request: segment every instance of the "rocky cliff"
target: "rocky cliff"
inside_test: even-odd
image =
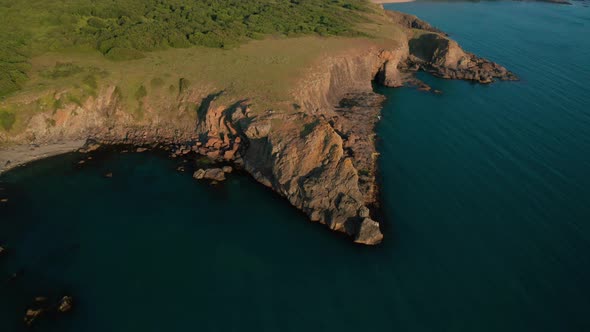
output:
[[[213,90],[203,87],[184,90],[165,104],[145,103],[142,118],[129,116],[117,87],[105,87],[82,103],[66,105],[55,112],[43,112],[32,116],[24,131],[17,133],[0,132],[0,141],[5,144],[48,144],[65,140],[85,139],[105,144],[127,144],[172,147],[172,156],[196,153],[216,161],[231,162],[247,171],[257,180],[284,197],[293,205],[307,214],[311,220],[327,225],[330,229],[347,233],[358,243],[371,245],[380,243],[383,238],[375,212],[378,207],[378,186],[376,182],[377,156],[374,131],[384,97],[373,92],[373,82],[390,87],[401,87],[412,80],[413,71],[424,70],[444,78],[465,79],[489,84],[495,79],[516,79],[505,68],[466,52],[442,33],[414,17],[399,13],[390,13],[387,20],[403,29],[404,38],[386,41],[350,41],[359,45],[318,59],[300,76],[291,92],[291,106],[256,110],[248,95],[233,99],[224,98],[223,90]]]

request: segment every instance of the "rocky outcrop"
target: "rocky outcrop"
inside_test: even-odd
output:
[[[475,81],[486,84],[497,80],[517,80],[516,76],[505,68],[491,61],[478,57],[474,54],[463,51],[459,45],[454,41],[446,37],[436,33],[421,33],[409,40],[410,57],[407,59],[406,66],[409,68],[414,67],[414,70],[421,69],[441,78],[452,79],[459,79]]]
[[[371,83],[386,61],[400,62],[405,52],[397,50],[386,51],[376,47],[332,59],[323,59],[313,71],[299,83],[306,88],[296,92],[294,98],[302,108],[301,113],[291,114],[273,113],[254,119],[245,132],[250,145],[245,155],[245,168],[260,182],[268,186],[288,199],[290,203],[303,211],[314,221],[326,224],[329,228],[349,234],[359,243],[378,244],[382,239],[378,223],[370,218],[370,208],[377,205],[377,188],[375,179],[377,154],[374,141],[375,135],[374,130],[384,97],[374,93]],[[262,130],[250,130],[251,126],[267,128],[269,122],[273,127],[264,135],[257,134]],[[363,225],[372,225],[372,232],[361,232]]]

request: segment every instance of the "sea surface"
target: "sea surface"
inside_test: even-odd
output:
[[[77,165],[80,155],[70,154],[38,162],[0,176],[0,194],[10,200],[0,204],[0,243],[10,251],[0,258],[0,331],[25,331],[21,317],[35,296],[72,294],[76,305],[68,316],[40,319],[32,330],[45,332],[164,331],[300,331],[565,332],[590,332],[590,29],[590,8],[527,2],[475,2],[429,3],[418,2],[385,6],[415,14],[446,31],[468,50],[503,64],[522,78],[520,82],[504,82],[486,86],[420,76],[443,94],[437,95],[410,89],[378,89],[388,97],[378,129],[385,240],[383,246],[372,248],[353,245],[349,239],[310,222],[281,198],[242,174],[233,174],[225,184],[214,186],[192,180],[189,173],[176,172],[177,162],[155,153],[100,153],[83,165]],[[8,277],[18,270],[20,277],[9,282]]]

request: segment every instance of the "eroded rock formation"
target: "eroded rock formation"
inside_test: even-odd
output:
[[[407,68],[415,67],[415,69],[421,69],[441,78],[470,80],[485,84],[491,83],[495,80],[517,80],[516,76],[505,68],[495,63],[464,51],[461,48],[455,41],[436,33],[423,33],[409,40],[410,56],[406,61]]]

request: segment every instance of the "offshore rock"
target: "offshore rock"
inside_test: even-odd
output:
[[[26,311],[24,318],[24,323],[28,326],[32,326],[35,321],[39,319],[42,315],[48,314],[65,313],[70,311],[73,306],[73,298],[70,296],[63,296],[57,303],[48,301],[48,298],[43,296],[39,296],[34,299],[33,305]]]
[[[194,172],[193,177],[194,178],[199,180],[202,179],[206,179],[220,182],[225,180],[225,173],[223,169],[219,168],[214,168],[210,169],[206,169],[208,170],[200,169]]]
[[[369,218],[364,218],[360,225],[360,228],[355,239],[355,242],[368,245],[375,245],[380,243],[383,239],[383,235],[379,228],[379,224],[375,221]]]
[[[67,312],[71,310],[73,306],[73,298],[70,296],[64,296],[60,301],[58,308],[58,311],[62,313],[63,313]]]
[[[46,311],[42,309],[28,309],[25,314],[24,321],[27,326],[31,326],[34,322],[36,320]]]

